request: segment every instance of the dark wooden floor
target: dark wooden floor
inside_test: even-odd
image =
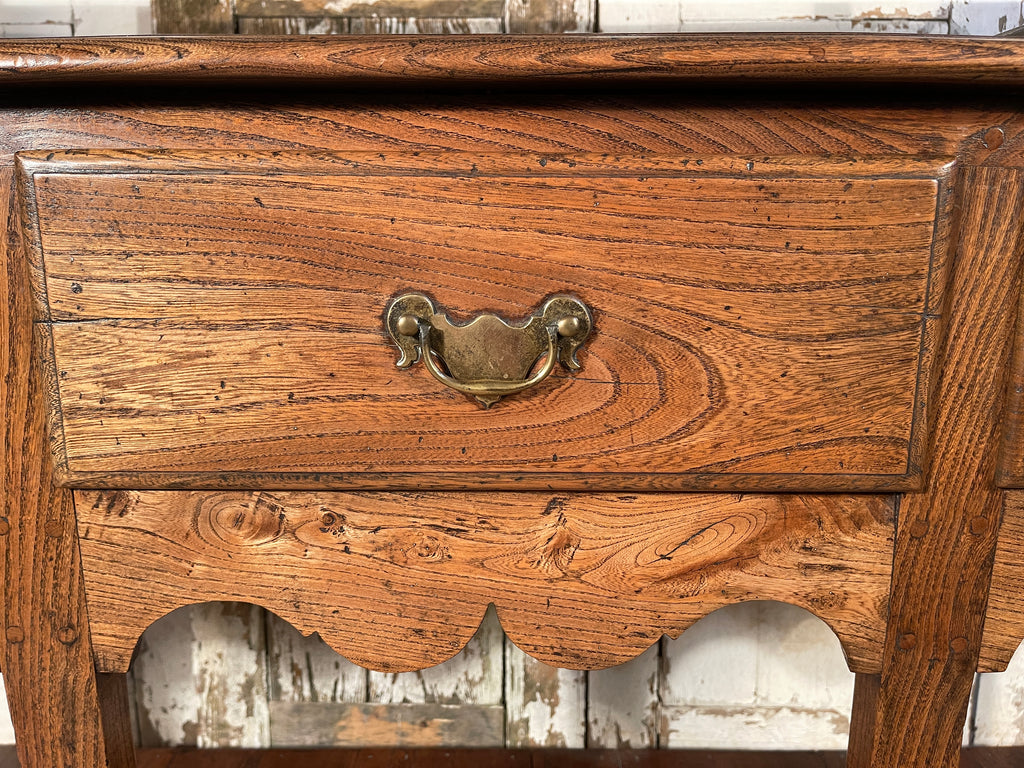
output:
[[[139,751],[139,768],[442,768],[614,768],[844,768],[844,755],[840,752],[785,752],[610,750],[560,750],[548,749],[514,750],[468,749],[455,750],[429,749],[268,750],[196,750],[158,749]],[[1024,748],[976,748],[965,751],[961,768],[1024,768]],[[19,768],[13,747],[0,747],[0,768]]]

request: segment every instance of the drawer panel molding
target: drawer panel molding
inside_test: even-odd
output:
[[[79,487],[199,487],[672,490],[893,491],[919,489],[926,458],[927,409],[947,273],[951,162],[943,158],[496,156],[453,152],[394,154],[138,152],[91,151],[19,155],[25,237],[54,395],[53,442],[63,483]],[[594,330],[579,356],[585,372],[573,375],[559,366],[527,396],[509,398],[488,413],[429,378],[395,371],[396,347],[383,330],[387,301],[411,290],[424,291],[461,324],[482,311],[506,318],[528,317],[539,297],[570,293],[591,308]]]

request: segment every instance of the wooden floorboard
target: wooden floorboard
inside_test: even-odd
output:
[[[534,768],[842,768],[845,756],[840,752],[763,752],[672,750],[567,750],[545,749],[515,750],[485,749],[350,749],[338,750],[316,749],[235,750],[148,749],[138,751],[138,768],[309,768]],[[1024,747],[1007,748],[976,748],[965,750],[961,768],[1021,768],[1024,764]],[[19,768],[14,747],[0,745],[0,768]]]

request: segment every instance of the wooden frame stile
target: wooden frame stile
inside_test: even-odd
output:
[[[994,482],[1001,429],[1001,400],[1008,378],[1012,335],[1019,292],[1021,235],[1015,219],[1002,213],[1024,203],[1024,174],[1017,168],[967,166],[961,170],[958,233],[952,283],[956,288],[949,300],[945,334],[945,354],[938,380],[931,435],[930,472],[924,491],[904,495],[899,511],[890,610],[881,682],[859,678],[858,711],[866,705],[875,711],[871,750],[856,756],[855,766],[929,765],[950,768],[959,765],[961,729],[981,648],[989,582],[1002,509],[1002,493]],[[983,299],[987,304],[988,322],[971,322],[979,315]]]
[[[1021,291],[1015,313],[1015,325],[1012,340],[1012,356],[1006,389],[999,459],[996,474],[997,485],[1002,489],[998,541],[994,555],[982,645],[978,666],[979,672],[1003,672],[1024,641],[1024,611],[1021,607],[1020,597],[1024,575],[1024,497],[1024,436],[1024,290]],[[1006,148],[1007,164],[1019,167],[1024,166],[1024,149],[1016,142]]]
[[[56,487],[51,451],[46,439],[46,399],[38,356],[41,340],[36,333],[24,259],[20,258],[16,208],[13,204],[14,168],[9,155],[0,167],[0,196],[4,203],[3,241],[0,245],[0,295],[7,296],[8,310],[0,320],[3,342],[0,352],[0,389],[3,406],[3,445],[4,466],[0,491],[4,505],[0,526],[0,560],[4,568],[0,588],[4,634],[3,672],[18,740],[18,749],[22,764],[75,768],[107,765],[128,768],[135,764],[129,735],[127,749],[123,739],[109,739],[115,750],[108,750],[101,726],[101,693],[116,691],[117,681],[108,678],[98,682],[91,645],[71,490]]]

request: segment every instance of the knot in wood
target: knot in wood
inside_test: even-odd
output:
[[[409,557],[427,561],[437,562],[451,559],[451,555],[449,549],[442,539],[434,535],[426,534],[417,540],[408,552]]]
[[[5,535],[9,533],[10,527],[8,520],[5,518],[0,518],[0,535]]]
[[[24,638],[24,632],[19,626],[11,626],[6,629],[5,637],[6,636],[7,643],[16,644],[23,642]]]
[[[344,536],[346,532],[345,528],[347,520],[344,514],[336,512],[326,507],[320,507],[319,513],[320,533],[327,533],[336,536]]]
[[[581,538],[575,533],[560,525],[545,543],[540,562],[543,567],[553,568],[562,573],[566,572],[569,568],[581,543]]]
[[[278,539],[284,531],[285,511],[283,507],[261,493],[257,493],[248,505],[222,497],[215,497],[199,511],[199,525],[200,533],[211,542],[215,540],[232,547],[248,547],[262,545]]]

